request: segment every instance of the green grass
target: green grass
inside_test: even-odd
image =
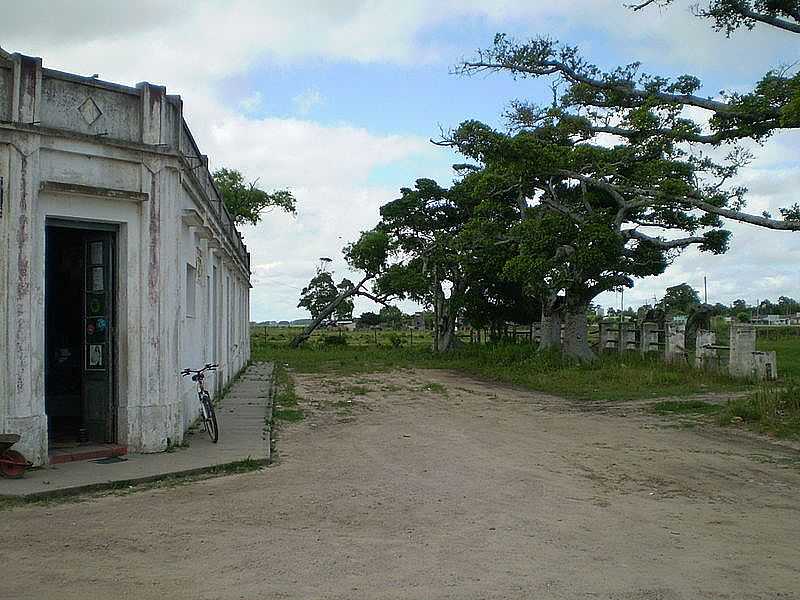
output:
[[[762,336],[760,330],[757,339],[757,349],[764,351],[775,351],[777,356],[777,368],[779,376],[786,379],[800,379],[800,336],[794,335],[775,335],[776,331],[771,335],[767,334]]]
[[[277,409],[273,411],[273,418],[280,421],[293,422],[297,422],[303,420],[305,416],[304,412],[300,409],[290,409]]]
[[[362,396],[367,394],[371,391],[368,387],[356,385],[351,385],[344,388],[347,393],[354,396]]]
[[[276,362],[274,374],[276,389],[273,401],[273,410],[272,414],[273,420],[292,422],[300,421],[304,419],[305,415],[302,409],[298,408],[298,404],[301,399],[296,393],[293,379],[284,366]]]
[[[363,347],[398,347],[405,347],[424,348],[431,345],[431,333],[426,331],[396,330],[361,330],[340,332],[324,329],[317,329],[305,344],[313,347],[337,346],[342,345]],[[300,327],[252,327],[251,332],[251,339],[254,344],[287,344],[302,331]],[[344,342],[336,341],[332,338],[344,339]]]
[[[284,331],[280,339],[264,341],[264,335],[252,335],[253,360],[272,361],[279,365],[288,365],[299,373],[333,372],[346,375],[412,368],[451,369],[483,379],[521,386],[570,398],[586,400],[627,400],[747,389],[749,384],[734,380],[722,374],[700,371],[685,365],[667,365],[655,358],[644,358],[636,354],[621,356],[617,354],[604,356],[594,364],[584,365],[569,361],[556,354],[537,353],[531,345],[467,345],[453,352],[442,354],[433,353],[429,347],[430,337],[425,344],[418,344],[416,332],[414,346],[393,347],[389,344],[368,346],[353,342],[342,346],[326,346],[312,342],[297,349],[289,348],[288,341],[294,333]],[[353,332],[345,335],[363,338],[364,334]]]
[[[722,405],[697,400],[679,401],[671,401],[658,402],[652,407],[656,413],[664,415],[683,414],[715,414],[722,410]]]
[[[423,386],[423,391],[425,391],[443,395],[447,395],[447,388],[443,385],[435,382],[431,382]]]
[[[782,382],[768,383],[760,385],[753,394],[747,397],[730,400],[719,414],[719,421],[721,425],[743,424],[757,431],[783,438],[800,439],[800,380],[792,379]]]

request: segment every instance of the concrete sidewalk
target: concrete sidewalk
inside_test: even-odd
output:
[[[62,495],[94,490],[117,485],[139,483],[158,479],[171,475],[185,475],[202,472],[248,459],[266,464],[270,457],[269,433],[265,426],[265,419],[272,412],[272,381],[273,365],[269,363],[255,363],[244,371],[216,410],[220,429],[219,441],[214,445],[203,430],[186,435],[187,447],[157,454],[131,454],[124,456],[125,461],[103,464],[92,460],[54,465],[30,471],[21,479],[0,479],[0,497],[32,498]]]

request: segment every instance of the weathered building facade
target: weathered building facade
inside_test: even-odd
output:
[[[55,444],[83,443],[116,444],[133,451],[158,451],[180,441],[199,410],[192,382],[179,377],[180,368],[218,361],[221,369],[208,379],[209,387],[218,393],[249,359],[249,255],[210,177],[207,157],[201,154],[182,116],[182,101],[162,87],[144,83],[132,88],[43,68],[41,59],[0,51],[0,333],[0,431],[22,434],[17,448],[36,464],[44,464]]]

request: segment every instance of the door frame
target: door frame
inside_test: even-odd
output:
[[[111,327],[109,344],[110,352],[110,394],[109,421],[106,428],[110,433],[109,443],[119,443],[120,439],[119,390],[119,366],[120,362],[118,354],[120,349],[118,332],[119,294],[119,247],[120,225],[112,223],[79,219],[45,216],[45,228],[64,228],[88,231],[99,231],[111,233],[111,282],[112,294]],[[82,317],[86,310],[82,307]],[[82,276],[85,284],[85,272]],[[82,365],[85,357],[81,358]],[[45,329],[45,338],[48,331]],[[81,353],[85,353],[84,347]]]

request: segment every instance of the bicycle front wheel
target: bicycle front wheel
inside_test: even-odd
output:
[[[205,423],[205,427],[210,439],[214,443],[218,443],[219,431],[218,424],[215,412],[213,406],[209,400],[204,400],[206,416]]]

